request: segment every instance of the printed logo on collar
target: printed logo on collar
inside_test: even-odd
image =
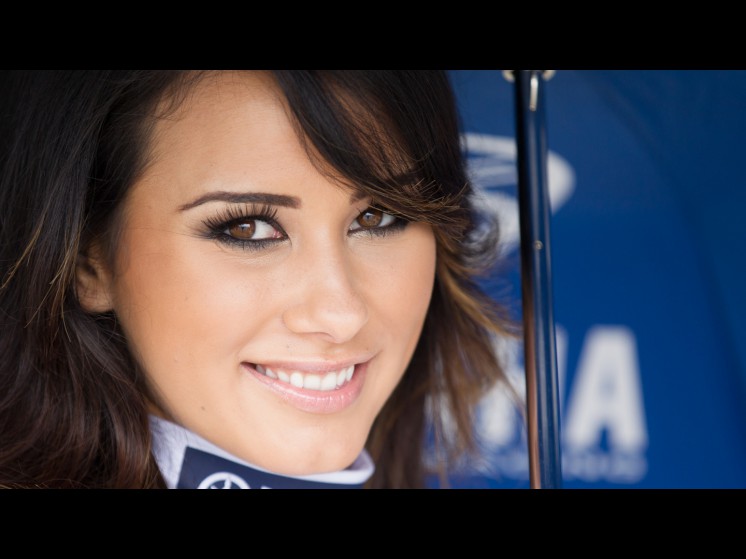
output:
[[[197,489],[251,489],[250,485],[241,477],[229,472],[217,472],[207,477],[198,485]]]

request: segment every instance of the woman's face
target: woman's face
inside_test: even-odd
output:
[[[279,93],[268,76],[258,73],[226,73],[203,80],[174,117],[158,121],[152,141],[152,163],[125,199],[123,228],[108,293],[132,350],[146,374],[156,399],[153,411],[189,429],[243,459],[279,473],[304,475],[347,467],[362,450],[373,421],[405,372],[418,340],[432,292],[435,270],[435,240],[428,224],[404,223],[369,207],[370,200],[359,199],[318,172],[300,144]]]

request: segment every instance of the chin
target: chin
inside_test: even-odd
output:
[[[260,463],[254,462],[256,465],[278,474],[298,476],[319,474],[343,470],[352,465],[364,449],[365,439],[358,440],[349,440],[343,443],[330,444],[326,441],[316,444],[296,444],[276,449],[275,453]]]

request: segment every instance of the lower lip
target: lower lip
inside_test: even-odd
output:
[[[330,391],[323,391],[303,389],[270,377],[260,373],[247,363],[243,364],[244,369],[254,378],[269,388],[285,402],[302,411],[317,414],[331,414],[340,412],[351,406],[358,398],[362,390],[368,362],[356,365],[354,373],[350,381],[340,387]]]

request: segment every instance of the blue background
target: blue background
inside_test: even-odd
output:
[[[572,172],[559,180],[549,168],[550,191],[561,180],[571,185],[560,205],[552,198],[551,249],[555,319],[558,331],[558,364],[561,373],[563,486],[598,488],[746,488],[746,238],[746,176],[746,72],[733,70],[559,70],[544,85],[547,140],[550,154]],[[466,135],[515,140],[514,88],[499,69],[450,71]],[[487,435],[488,465],[469,463],[454,469],[452,483],[456,487],[528,487],[525,433],[519,421],[513,421],[513,434]],[[505,249],[502,267],[485,284],[500,301],[520,298],[520,273],[516,245]],[[491,162],[513,171],[500,185],[484,181],[483,192],[515,197],[514,155],[497,149]],[[485,400],[483,429],[499,429],[499,401]],[[574,433],[567,441],[569,420],[574,420]],[[610,333],[604,346],[598,333]],[[585,439],[578,434],[593,423]],[[595,390],[580,392],[580,384]],[[579,420],[596,416],[596,423]]]

